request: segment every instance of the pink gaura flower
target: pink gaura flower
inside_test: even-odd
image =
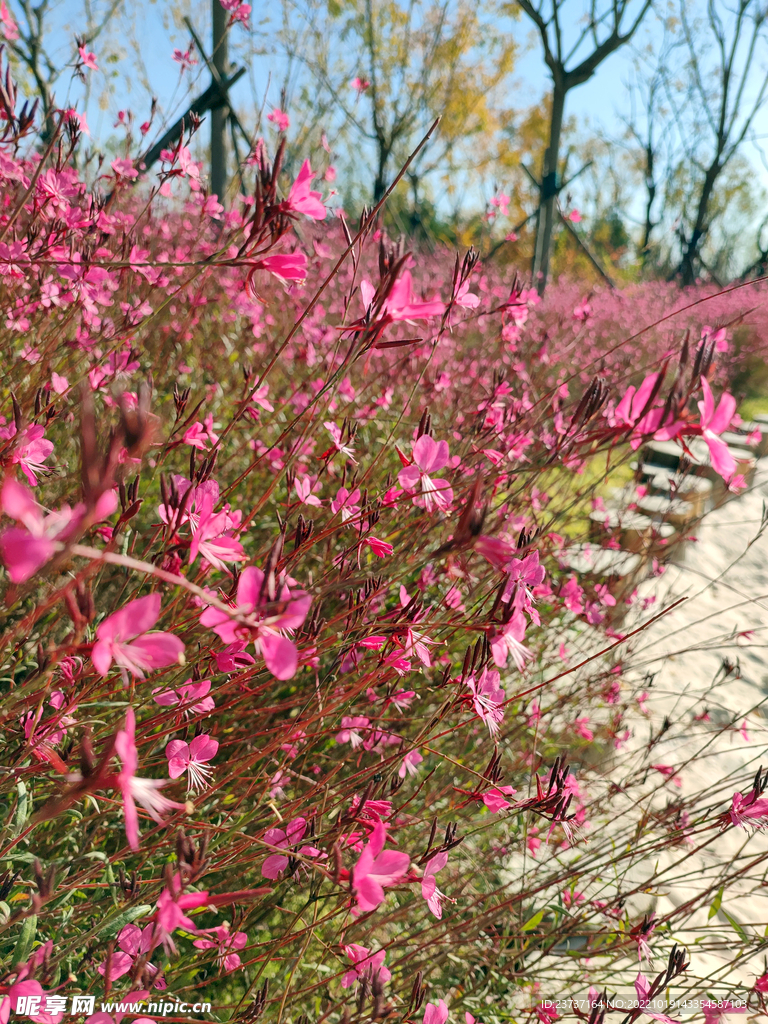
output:
[[[555,1004],[547,1001],[542,1001],[533,1008],[534,1012],[538,1018],[541,1024],[550,1024],[559,1019]]]
[[[299,477],[297,476],[294,481],[294,487],[298,498],[301,503],[316,507],[322,507],[322,500],[312,493],[312,483],[309,477],[305,476]]]
[[[218,436],[204,424],[197,422],[188,427],[183,436],[183,443],[187,444],[199,450],[207,451],[211,445],[215,444],[218,440]]]
[[[423,1019],[423,1024],[445,1024],[449,1016],[449,1012],[446,1004],[443,999],[438,999],[437,1003],[427,1003],[425,1009]]]
[[[505,667],[509,654],[518,670],[522,672],[526,661],[533,657],[533,653],[522,642],[525,636],[526,622],[524,615],[519,609],[515,609],[509,621],[501,626],[497,631],[496,627],[489,636],[494,663],[499,667]]]
[[[176,689],[163,690],[159,688],[153,690],[153,700],[159,705],[168,707],[181,705],[182,714],[186,716],[206,714],[215,709],[215,703],[212,697],[208,696],[211,685],[211,680],[207,679],[194,682],[191,678]]]
[[[650,984],[648,980],[642,973],[638,973],[637,977],[634,983],[639,1003],[645,1015],[660,1022],[660,1024],[680,1024],[680,1022],[675,1020],[664,1014],[653,1011],[648,1008],[648,1001],[650,989]]]
[[[257,270],[265,270],[284,281],[302,281],[306,278],[308,269],[308,261],[306,255],[300,252],[272,254],[252,263],[248,281],[249,286],[252,290],[252,275]]]
[[[323,424],[330,434],[333,442],[333,448],[328,450],[324,455],[330,454],[334,449],[348,457],[350,461],[356,464],[356,461],[353,456],[353,446],[349,440],[345,443],[342,438],[341,428],[336,424],[331,421],[328,421]]]
[[[194,562],[198,553],[213,567],[227,572],[225,563],[242,561],[247,559],[242,544],[231,535],[234,525],[232,519],[226,510],[213,514],[214,499],[212,493],[206,493],[202,499],[196,524],[192,521],[193,538],[190,547],[190,565]]]
[[[241,959],[237,951],[244,949],[248,941],[246,932],[231,933],[229,923],[200,931],[216,937],[213,939],[201,938],[194,941],[193,946],[201,950],[218,949],[217,962],[222,971],[231,972],[241,967]]]
[[[372,954],[369,948],[356,944],[350,944],[343,947],[343,951],[352,964],[351,968],[343,975],[341,983],[343,988],[349,988],[358,980],[367,980],[371,981],[377,977],[383,984],[391,979],[391,973],[384,965],[386,950],[381,950]]]
[[[342,728],[336,735],[334,740],[338,743],[343,743],[350,742],[354,749],[363,744],[364,738],[360,730],[370,731],[370,720],[364,716],[342,716]]]
[[[267,116],[267,120],[274,124],[281,133],[287,131],[290,125],[290,118],[286,113],[279,108],[274,108],[271,113]]]
[[[702,377],[701,382],[705,400],[698,403],[702,436],[709,449],[712,466],[725,480],[729,480],[735,473],[736,463],[725,442],[718,436],[728,428],[736,410],[736,399],[728,393],[723,393],[716,408],[710,386],[706,378]]]
[[[199,932],[195,924],[185,911],[208,905],[209,895],[207,891],[195,892],[184,892],[181,878],[178,873],[172,877],[170,889],[166,885],[157,902],[155,919],[156,927],[156,936],[170,953],[176,952],[172,936],[176,929],[181,928],[194,933]]]
[[[18,583],[27,581],[56,553],[59,545],[76,533],[85,514],[85,506],[79,505],[72,509],[65,505],[60,510],[45,514],[28,490],[9,476],[4,482],[0,496],[0,506],[5,513],[22,525],[24,529],[13,527],[4,530],[0,537],[0,554],[12,581]],[[117,498],[113,491],[107,491],[97,503],[96,514],[99,519],[112,513],[117,506]]]
[[[167,784],[167,780],[156,780],[137,778],[135,774],[138,767],[138,754],[135,742],[135,716],[132,708],[127,708],[124,729],[118,731],[115,738],[115,751],[121,762],[121,769],[117,777],[117,784],[122,793],[126,833],[131,849],[139,850],[139,832],[136,802],[140,803],[153,819],[159,824],[163,823],[163,814],[168,811],[184,809],[185,805],[172,801],[162,795],[157,791]]]
[[[416,775],[418,771],[418,765],[424,760],[422,755],[417,751],[413,750],[405,755],[398,771],[399,778],[405,778],[406,774]]]
[[[394,549],[392,544],[372,536],[365,537],[364,543],[371,547],[372,550],[376,556],[382,558],[393,554]]]
[[[45,1010],[46,998],[47,994],[38,981],[31,979],[21,979],[12,984],[8,990],[7,995],[0,996],[0,1024],[7,1024],[11,1012],[17,1015],[30,1019],[38,1024],[59,1024],[65,1014],[64,1012],[53,1013]]]
[[[79,46],[78,51],[82,64],[91,70],[98,71],[97,60],[95,54],[92,52],[87,51],[85,43],[84,45]]]
[[[139,177],[139,172],[134,166],[131,160],[126,158],[119,158],[112,161],[111,167],[116,176],[126,178],[130,180],[134,180]]]
[[[747,797],[743,797],[741,792],[733,793],[732,804],[729,814],[732,823],[746,830],[749,824],[760,830],[768,825],[768,817],[768,797],[756,797],[753,791]]]
[[[499,673],[486,667],[482,671],[477,679],[471,674],[466,680],[466,684],[472,695],[473,704],[476,712],[483,722],[488,726],[491,737],[495,738],[504,716],[503,706],[505,698],[505,692],[500,685],[500,677]]]
[[[114,1004],[114,1015],[99,1010],[86,1018],[85,1024],[120,1024],[124,1017],[129,1014],[138,1013],[150,994],[148,990],[137,990],[124,995],[119,1003]],[[149,1017],[135,1017],[131,1024],[157,1024]]]
[[[701,1006],[704,1016],[705,1024],[725,1024],[725,1017],[733,1014],[747,1014],[747,1005],[735,1005],[730,1000],[726,999],[718,1002],[702,1001]]]
[[[284,635],[284,631],[292,631],[302,625],[310,609],[312,598],[303,591],[291,591],[287,582],[266,581],[262,570],[248,566],[240,575],[237,593],[237,604],[231,615],[216,607],[206,607],[200,618],[201,624],[212,629],[227,645],[244,638],[252,641],[257,652],[262,655],[269,670],[276,678],[283,680],[292,678],[298,666],[298,652],[294,642]]]
[[[310,191],[310,185],[315,175],[311,168],[310,162],[306,158],[295,181],[291,188],[287,199],[283,205],[286,210],[301,213],[314,220],[323,220],[326,216],[326,209],[322,201],[322,196],[320,192]]]
[[[306,831],[306,820],[302,817],[298,817],[287,824],[285,828],[274,827],[267,830],[264,835],[264,841],[272,846],[281,849],[290,850],[298,846]],[[284,870],[289,866],[290,854],[280,854],[274,853],[267,857],[262,867],[262,875],[267,878],[277,879]],[[297,851],[303,856],[316,857],[320,856],[320,850],[312,846],[306,845]]]
[[[395,282],[382,306],[381,311],[384,322],[428,320],[433,317],[443,315],[446,305],[438,298],[426,301],[414,301],[411,271],[405,270]],[[362,300],[367,310],[371,307],[376,291],[368,280],[362,280],[360,289]]]
[[[681,788],[682,786],[682,779],[676,774],[676,770],[674,767],[662,764],[655,764],[650,766],[670,780],[676,787]]]
[[[352,88],[356,90],[359,94],[366,90],[370,87],[370,82],[366,79],[356,76],[351,83]]]
[[[212,772],[211,768],[207,767],[207,763],[217,754],[219,743],[208,734],[199,734],[188,744],[181,740],[171,740],[166,747],[165,752],[168,762],[168,770],[171,780],[179,777],[186,771],[189,776],[189,791],[194,792],[201,792],[208,784],[208,779]]]
[[[97,640],[91,652],[91,659],[97,672],[106,678],[113,660],[119,666],[127,682],[127,673],[143,680],[145,672],[176,663],[184,664],[184,645],[180,639],[168,632],[148,632],[160,616],[161,604],[160,594],[156,592],[131,602],[107,618],[97,627],[96,634]]]
[[[448,859],[448,852],[440,852],[431,858],[424,867],[424,873],[421,884],[422,896],[427,902],[428,908],[437,919],[442,919],[443,903],[447,901],[452,902],[437,886],[435,875],[446,866]]]
[[[443,440],[436,442],[431,436],[424,434],[413,445],[413,463],[400,471],[398,478],[400,485],[412,494],[414,504],[431,512],[435,510],[447,513],[453,500],[453,493],[448,481],[441,479],[433,479],[432,475],[445,467],[449,459],[449,450],[447,442]]]
[[[375,910],[385,899],[384,888],[395,884],[402,879],[408,870],[410,859],[406,853],[393,850],[383,850],[387,837],[387,829],[383,822],[378,820],[359,859],[353,868],[352,881],[353,891],[356,896],[358,910],[365,912]]]
[[[54,446],[52,442],[44,438],[44,427],[34,424],[27,426],[17,433],[16,424],[12,423],[4,427],[0,427],[0,439],[7,440],[16,438],[9,458],[9,462],[20,466],[31,486],[37,486],[37,474],[48,470],[44,463],[53,452]]]
[[[482,797],[482,801],[487,808],[493,813],[497,813],[513,805],[506,798],[507,796],[516,794],[517,791],[511,786],[502,785],[489,789]]]
[[[154,924],[149,924],[143,929],[134,924],[128,924],[119,932],[117,941],[119,950],[113,952],[109,962],[109,980],[114,981],[131,971],[137,958],[146,956],[144,971],[155,980],[151,986],[159,990],[165,990],[166,982],[159,973],[158,968],[147,961],[156,945],[154,941]],[[106,959],[98,966],[98,971],[103,977],[106,973],[107,965]]]

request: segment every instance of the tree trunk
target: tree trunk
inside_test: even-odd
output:
[[[557,213],[556,208],[558,188],[558,172],[559,152],[566,94],[566,90],[561,83],[555,82],[553,86],[549,141],[544,157],[539,208],[537,216],[537,225],[533,267],[533,283],[541,296],[544,292],[547,281],[552,235]]]
[[[227,183],[227,141],[226,132],[229,109],[224,103],[214,106],[211,112],[211,167],[210,190],[223,204]],[[218,0],[212,0],[213,20],[213,50],[212,63],[223,80],[227,72],[227,25],[229,16]]]
[[[696,279],[696,266],[699,250],[708,230],[707,215],[715,184],[721,170],[720,165],[714,164],[709,167],[705,176],[698,204],[696,220],[690,238],[687,243],[680,267],[683,287],[694,284]]]

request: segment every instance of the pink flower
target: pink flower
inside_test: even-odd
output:
[[[134,166],[131,160],[126,158],[119,158],[112,161],[111,167],[116,176],[127,178],[134,181],[139,176],[139,172]]]
[[[768,825],[768,821],[759,820],[768,817],[768,797],[758,797],[752,792],[745,798],[738,792],[733,794],[732,805],[729,814],[732,823],[746,830],[748,823],[759,829]]]
[[[352,80],[351,85],[359,94],[366,90],[370,87],[370,82],[366,79],[362,78],[358,76]]]
[[[406,773],[412,775],[416,775],[418,770],[418,765],[423,761],[423,757],[419,752],[414,750],[406,754],[398,771],[399,778],[405,778]]]
[[[400,471],[398,478],[400,485],[406,490],[412,493],[414,505],[424,508],[429,512],[436,510],[447,512],[453,500],[453,493],[448,481],[441,479],[432,479],[432,475],[445,467],[449,459],[449,450],[447,442],[443,440],[436,442],[429,434],[424,434],[413,445],[413,463]]]
[[[555,1004],[546,1001],[542,1001],[533,1008],[534,1012],[542,1024],[550,1024],[559,1019],[559,1015],[556,1010]]]
[[[91,658],[98,673],[105,677],[108,673],[113,660],[120,668],[124,676],[128,672],[142,680],[145,672],[176,663],[184,664],[184,645],[180,639],[168,632],[148,632],[160,616],[161,604],[160,594],[156,592],[129,603],[103,621],[96,630],[97,641],[92,649]]]
[[[682,421],[673,421],[671,413],[663,425],[661,421],[664,411],[662,406],[652,407],[653,397],[661,382],[660,373],[654,373],[647,376],[639,387],[630,386],[615,410],[611,421],[613,426],[622,425],[633,428],[630,435],[630,445],[635,450],[641,446],[644,437],[651,435],[657,440],[668,440],[676,436],[682,426]]]
[[[271,113],[267,116],[267,120],[276,125],[277,129],[281,132],[286,132],[290,125],[290,120],[288,115],[279,108],[274,108]]]
[[[325,421],[323,425],[330,433],[333,443],[333,448],[328,450],[328,455],[335,448],[339,453],[347,456],[356,465],[356,461],[353,457],[353,446],[349,440],[345,443],[342,438],[342,432],[338,425],[331,421]]]
[[[648,997],[650,990],[650,984],[648,980],[642,973],[639,973],[634,983],[639,1003],[642,1008],[645,1015],[664,1024],[680,1024],[680,1022],[674,1020],[668,1016],[663,1014],[651,1011],[648,1007]]]
[[[297,476],[294,481],[294,487],[299,500],[301,503],[316,507],[322,507],[322,501],[315,495],[311,493],[312,484],[310,478],[306,476],[299,477]]]
[[[762,993],[768,993],[768,972],[756,980],[754,987],[755,990]]]
[[[353,891],[356,895],[358,910],[365,912],[375,910],[385,899],[384,888],[396,884],[407,872],[410,862],[409,856],[405,853],[383,849],[387,838],[387,828],[380,820],[375,826],[369,840],[353,869],[352,879]]]
[[[321,193],[309,190],[314,175],[309,160],[305,160],[283,206],[289,211],[301,213],[314,220],[323,220],[326,216],[326,209],[322,201]]]
[[[474,707],[477,714],[488,727],[491,737],[495,738],[504,716],[503,706],[506,694],[500,685],[500,674],[495,671],[484,667],[478,679],[471,675],[466,679],[466,684],[472,694]]]
[[[124,728],[117,733],[115,739],[115,751],[121,762],[121,769],[117,777],[117,784],[122,793],[123,801],[126,833],[131,849],[139,850],[139,833],[136,803],[137,800],[157,823],[163,824],[162,814],[172,809],[184,809],[185,805],[169,800],[157,791],[166,784],[166,780],[154,780],[137,778],[135,774],[138,764],[138,754],[135,742],[135,716],[132,708],[127,709]]]
[[[494,663],[499,667],[504,667],[510,654],[519,672],[523,670],[526,660],[530,660],[533,656],[532,652],[522,643],[525,635],[526,621],[523,613],[516,608],[509,621],[501,626],[501,631],[494,630],[489,636]]]
[[[491,198],[490,205],[496,209],[501,215],[505,217],[509,215],[509,209],[510,197],[502,192],[501,192]]]
[[[445,306],[439,298],[427,301],[414,301],[411,272],[406,270],[401,275],[394,283],[382,308],[382,312],[388,321],[408,321],[425,320],[435,316],[441,316],[445,310]],[[367,308],[373,299],[374,291],[369,282],[363,281],[361,285],[361,294]]]
[[[200,450],[207,451],[210,445],[215,444],[218,440],[218,436],[201,423],[197,422],[189,427],[183,436],[183,443],[187,444]]]
[[[154,925],[150,924],[143,929],[134,924],[127,924],[118,935],[118,940],[119,951],[113,952],[110,961],[109,981],[114,981],[131,971],[137,958],[146,955],[144,971],[153,978],[159,974],[157,967],[147,961],[155,946],[154,937]],[[152,987],[162,991],[166,988],[166,981],[159,975],[154,982]],[[98,968],[98,972],[102,975],[106,975],[107,963],[106,959]]]
[[[423,1020],[423,1024],[445,1024],[449,1016],[449,1012],[446,1004],[443,999],[439,999],[436,1003],[427,1003],[425,1009]]]
[[[386,950],[380,950],[373,955],[369,948],[355,944],[344,945],[343,950],[348,959],[352,960],[352,966],[344,975],[341,982],[342,988],[349,988],[358,980],[371,980],[376,977],[383,983],[391,980],[391,973],[384,965]]]
[[[458,289],[454,297],[454,303],[464,308],[473,309],[477,308],[480,304],[480,297],[469,291],[470,285],[469,280],[463,282]]]
[[[706,379],[702,376],[701,381],[705,400],[698,403],[702,435],[709,449],[712,466],[725,480],[729,480],[735,473],[736,463],[725,442],[718,436],[728,428],[736,410],[736,399],[727,392],[722,394],[716,409],[711,389]]]
[[[153,701],[162,706],[171,706],[182,705],[182,712],[184,716],[206,714],[215,709],[215,701],[208,695],[212,682],[208,679],[195,682],[190,678],[182,685],[175,689],[162,690],[158,688],[153,691]]]
[[[421,884],[422,896],[427,902],[428,908],[437,919],[442,919],[442,904],[449,898],[437,888],[436,874],[446,866],[448,858],[448,852],[440,852],[430,859],[425,866],[423,879]]]
[[[194,562],[198,553],[214,568],[226,571],[226,562],[244,561],[247,557],[240,542],[230,535],[233,528],[233,522],[227,511],[223,510],[216,514],[213,513],[214,496],[208,491],[200,501],[199,515],[196,526],[194,520],[190,520],[192,527],[193,538],[190,547],[190,565]]]
[[[259,269],[265,270],[284,281],[302,281],[307,277],[308,261],[306,255],[298,252],[287,254],[276,254],[265,257],[251,264],[252,272]]]
[[[261,653],[270,672],[277,678],[283,680],[294,677],[298,663],[298,652],[294,642],[283,634],[302,625],[309,611],[313,599],[303,591],[291,591],[286,583],[266,582],[262,571],[254,567],[247,567],[241,574],[238,584],[236,608],[229,614],[216,607],[206,607],[200,618],[201,624],[211,629],[228,645],[242,638],[252,641],[257,652]]]
[[[182,51],[176,48],[173,52],[173,60],[181,65],[181,72],[188,70],[198,63],[197,59],[193,55],[193,45],[191,44],[187,51]]]
[[[568,220],[574,223],[579,223],[583,218],[579,211],[573,208],[567,215]]]
[[[86,513],[85,505],[79,504],[72,509],[65,505],[59,510],[46,515],[25,487],[9,477],[5,480],[0,497],[0,507],[8,515],[23,525],[26,529],[10,528],[0,533],[0,553],[13,582],[24,582],[36,573],[53,555],[58,549],[58,545],[69,539],[78,532]],[[98,521],[113,513],[117,505],[117,495],[111,490],[105,492],[97,501],[92,517]]]
[[[393,545],[389,543],[372,536],[365,537],[364,543],[370,546],[376,556],[382,558],[393,554]]]
[[[594,739],[594,733],[588,727],[589,719],[587,715],[582,717],[576,717],[574,724],[574,731],[576,735],[586,740],[590,741]]]
[[[173,876],[170,889],[166,887],[161,894],[157,902],[156,913],[156,931],[164,945],[172,954],[176,952],[171,934],[179,927],[197,934],[198,930],[194,922],[184,911],[207,905],[209,901],[208,891],[194,892],[184,892],[181,878],[178,873]]]
[[[491,788],[482,796],[482,802],[492,813],[496,813],[513,805],[506,798],[507,795],[514,795],[517,791],[511,786],[504,785]]]
[[[193,946],[199,949],[218,949],[217,962],[222,970],[228,972],[234,971],[241,966],[241,959],[236,951],[244,949],[247,945],[247,934],[243,932],[231,933],[229,924],[201,930],[207,934],[215,936],[215,940],[202,938],[194,941]]]
[[[298,817],[287,824],[285,829],[276,827],[268,829],[264,835],[264,841],[274,847],[288,850],[298,846],[306,831],[306,820],[302,817]],[[289,866],[290,858],[289,854],[278,854],[274,853],[267,857],[262,867],[262,875],[267,878],[276,879]],[[320,856],[320,851],[313,846],[303,846],[298,851],[301,855],[315,857]]]
[[[705,1024],[721,1024],[726,1016],[732,1014],[743,1014],[747,1013],[747,1009],[746,1005],[735,1005],[726,999],[718,1002],[702,1001],[701,1006],[704,1014]]]
[[[31,486],[37,486],[37,473],[48,471],[43,464],[53,452],[54,446],[52,442],[44,438],[44,427],[37,425],[30,425],[18,433],[15,424],[11,423],[6,427],[0,428],[0,439],[16,438],[9,460],[10,464],[19,464]]]
[[[679,788],[682,787],[682,779],[675,774],[676,770],[670,766],[662,764],[653,764],[652,768],[671,780],[674,785]]]
[[[85,43],[78,48],[80,59],[83,65],[91,70],[98,71],[99,69],[96,62],[96,57],[94,53],[87,51]]]
[[[191,792],[202,791],[208,784],[208,778],[213,770],[205,765],[216,755],[219,743],[208,734],[199,734],[188,744],[181,740],[171,740],[166,747],[165,752],[168,762],[168,771],[171,779],[176,779],[186,771],[189,775],[189,788]]]
[[[19,38],[20,33],[17,25],[10,13],[5,0],[0,0],[0,23],[2,26],[2,33],[6,40],[12,42]]]
[[[0,997],[0,1024],[7,1024],[11,1012],[20,1016],[24,1016],[39,1024],[58,1024],[64,1016],[64,1012],[53,1013],[45,1010],[46,992],[37,980],[17,980],[8,990],[8,994]]]

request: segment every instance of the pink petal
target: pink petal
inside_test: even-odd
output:
[[[196,761],[209,761],[216,755],[219,745],[218,741],[214,739],[208,734],[201,734],[194,738],[189,747],[191,758]]]
[[[168,759],[175,758],[182,758],[189,761],[189,753],[190,749],[188,744],[184,741],[176,739],[170,741],[165,748],[165,754]]]
[[[430,436],[425,434],[417,440],[413,447],[413,455],[415,463],[423,473],[429,474],[441,470],[446,464],[449,457],[449,450],[447,442],[443,440],[437,442]]]
[[[102,622],[97,629],[96,634],[99,640],[110,640],[125,641],[147,631],[154,625],[160,614],[161,601],[160,594],[156,592],[131,602]]]
[[[103,641],[97,641],[94,646],[91,653],[91,659],[96,670],[100,675],[104,677],[108,674],[113,658],[111,648],[109,644]]]
[[[143,668],[150,669],[160,668],[175,663],[183,664],[184,645],[182,641],[171,633],[159,632],[137,637],[129,646],[133,657]]]
[[[27,582],[55,553],[54,542],[46,537],[34,537],[26,531],[12,526],[0,535],[0,556],[7,567],[10,579],[15,583]]]
[[[285,637],[277,636],[266,636],[261,639],[261,648],[267,668],[278,680],[286,680],[292,678],[296,673],[298,661],[298,653],[294,643]]]

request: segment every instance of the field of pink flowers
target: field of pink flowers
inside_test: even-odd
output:
[[[649,538],[630,583],[621,591],[571,567],[613,485],[633,480],[630,464],[649,440],[674,442],[685,457],[702,444],[724,497],[749,486],[721,434],[739,424],[736,397],[761,359],[764,289],[759,283],[717,295],[650,284],[616,293],[559,281],[543,301],[510,269],[480,262],[475,253],[422,255],[387,237],[374,213],[356,224],[328,215],[307,154],[285,170],[285,149],[251,154],[244,195],[226,211],[206,190],[185,145],[167,153],[161,177],[143,182],[130,154],[113,161],[88,188],[73,168],[78,120],[65,112],[44,151],[23,139],[23,118],[6,108],[0,158],[1,412],[3,614],[0,797],[0,1020],[13,1010],[43,1024],[58,1024],[64,998],[171,1000],[162,1020],[189,1019],[172,1008],[180,1001],[212,1003],[197,1020],[446,1022],[669,1019],[646,1004],[623,1010],[611,1003],[611,982],[624,970],[641,999],[672,991],[707,1000],[708,1021],[723,1013],[723,991],[686,981],[698,953],[675,946],[675,929],[718,895],[704,882],[673,918],[633,914],[631,897],[648,883],[617,882],[627,857],[653,864],[664,850],[688,854],[725,830],[757,830],[768,822],[762,773],[697,802],[649,800],[675,771],[655,758],[653,737],[631,746],[647,695],[631,675],[633,642],[665,609],[636,588],[664,571],[666,537]],[[768,972],[739,997],[765,1012]],[[592,544],[613,554],[623,542],[609,530]],[[94,1024],[118,1024],[122,1012],[84,1014]]]

